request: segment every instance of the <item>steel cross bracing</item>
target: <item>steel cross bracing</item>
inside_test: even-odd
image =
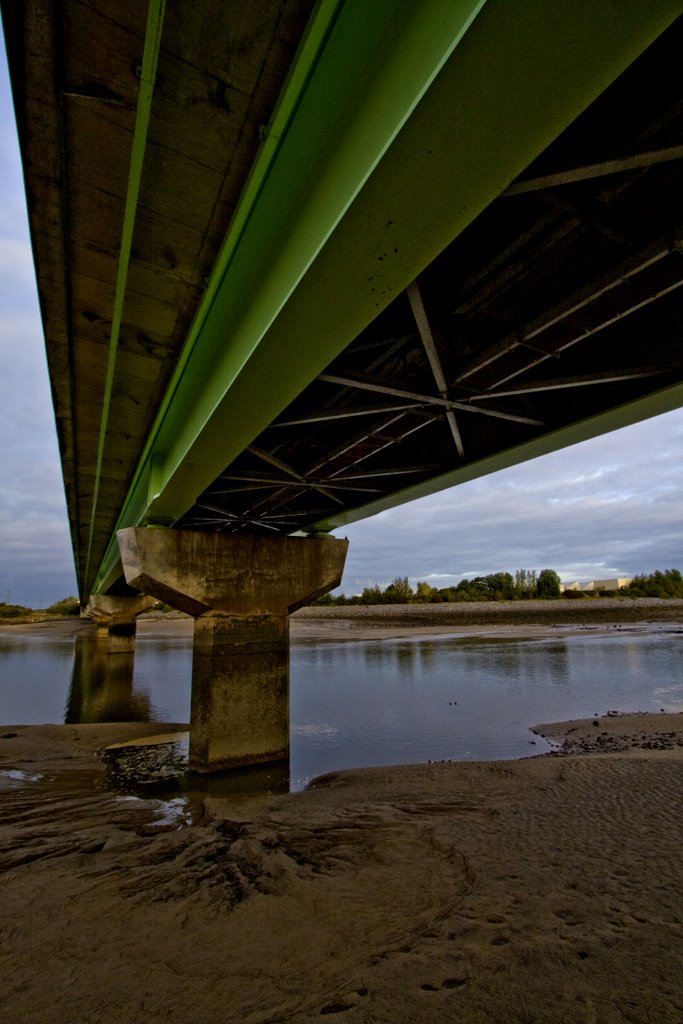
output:
[[[435,463],[373,469],[365,474],[350,473],[359,463],[378,456],[426,426],[445,419],[453,437],[458,459],[466,456],[454,409],[544,429],[556,424],[489,405],[478,407],[475,403],[520,396],[633,382],[680,372],[681,364],[623,366],[587,374],[562,376],[559,366],[555,378],[511,385],[510,381],[526,374],[548,360],[559,360],[564,352],[671,293],[683,285],[683,261],[678,242],[661,242],[632,258],[609,279],[574,296],[486,351],[461,368],[450,388],[447,384],[417,283],[408,290],[409,300],[439,395],[422,394],[385,383],[380,377],[373,381],[336,374],[320,374],[319,382],[340,386],[338,402],[347,402],[352,390],[413,400],[411,405],[361,408],[336,412],[328,411],[334,402],[323,403],[316,415],[274,424],[274,428],[297,427],[352,420],[362,417],[378,418],[371,429],[350,433],[345,443],[302,475],[273,454],[251,445],[247,451],[291,476],[291,480],[276,479],[264,471],[260,476],[224,473],[220,479],[223,489],[210,492],[224,501],[250,490],[271,491],[270,495],[246,507],[238,517],[219,504],[198,501],[197,506],[218,513],[218,518],[186,517],[184,525],[195,527],[207,525],[238,529],[260,525],[270,529],[294,529],[302,523],[291,504],[312,488],[338,505],[344,503],[333,491],[358,492],[383,494],[383,487],[360,487],[357,481],[401,476],[414,478],[446,468]],[[463,383],[485,370],[493,376],[483,389],[476,389]],[[519,365],[500,374],[495,368],[514,352],[521,356]],[[328,507],[307,506],[306,515],[319,518],[331,511]],[[580,311],[584,312],[580,330],[576,332],[576,315]],[[329,470],[329,476],[320,475],[326,467],[334,467],[340,458],[346,462]],[[417,424],[409,423],[411,414],[421,419]],[[539,347],[538,337],[543,336],[544,349]],[[394,436],[387,433],[401,424]],[[276,511],[288,506],[291,512]]]

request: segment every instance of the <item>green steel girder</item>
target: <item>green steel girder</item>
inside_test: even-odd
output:
[[[681,13],[681,2],[625,0],[617,6],[580,0],[571,5],[547,0],[488,0],[488,4],[437,0],[365,3],[357,0],[340,8],[298,100],[288,129],[240,223],[237,237],[228,237],[208,298],[196,318],[180,365],[135,476],[117,527],[176,519],[237,454],[288,405],[290,401],[624,69]],[[114,536],[92,590],[105,590],[117,572],[118,554]],[[338,525],[380,510],[368,505],[329,524]],[[458,481],[450,476],[427,484],[419,493],[428,493]],[[387,502],[394,505],[417,495],[411,491]]]

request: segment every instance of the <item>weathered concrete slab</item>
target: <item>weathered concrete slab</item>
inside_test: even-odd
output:
[[[196,617],[211,610],[237,614],[289,614],[340,584],[349,541],[328,537],[309,538],[211,534],[204,532],[146,528],[127,528],[117,534],[126,581],[130,585]]]

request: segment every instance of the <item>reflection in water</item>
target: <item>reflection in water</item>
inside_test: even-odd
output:
[[[71,682],[64,720],[67,724],[136,721],[152,721],[150,694],[133,691],[134,652],[108,652],[107,647],[107,638],[89,634],[76,637]]]
[[[241,796],[247,797],[264,794],[280,794],[290,792],[290,764],[288,759],[267,765],[256,765],[221,773],[206,775],[192,773],[187,777],[186,788],[191,796],[221,798]]]
[[[569,650],[567,642],[555,642],[527,640],[514,643],[507,641],[492,642],[487,639],[473,638],[459,644],[451,642],[450,647],[454,663],[458,664],[460,672],[482,674],[506,680],[506,685],[512,686],[521,681],[525,687],[531,684],[554,684],[566,682],[569,677]]]
[[[71,638],[56,640],[51,638],[2,635],[0,639],[0,722],[4,724],[26,724],[57,723],[63,721],[65,698],[73,661],[73,642]]]
[[[311,776],[337,768],[434,760],[492,759],[518,757],[544,752],[550,745],[528,731],[533,724],[604,714],[608,710],[683,710],[683,682],[680,675],[681,636],[665,632],[626,637],[616,631],[612,634],[564,635],[548,638],[443,637],[327,644],[324,649],[295,644],[292,651],[292,788],[300,788]]]
[[[493,679],[513,690],[519,681],[525,687],[535,684],[564,684],[570,678],[570,653],[567,641],[558,642],[481,638],[477,637],[387,641],[378,643],[368,642],[347,647],[327,645],[322,658],[336,669],[343,663],[356,664],[359,650],[366,671],[394,672],[404,677],[424,676],[434,668],[441,674],[452,674],[453,681],[484,677]]]
[[[195,823],[205,817],[204,801],[207,797],[233,799],[287,793],[290,789],[290,772],[288,759],[265,765],[255,765],[223,772],[204,774],[188,771],[189,733],[183,732],[113,744],[100,752],[105,768],[105,784],[107,788],[146,797],[166,796],[170,793],[182,793],[186,802],[184,806]]]
[[[418,652],[420,668],[422,672],[427,672],[434,664],[436,653],[436,647],[432,644],[427,643],[423,644],[415,645]]]

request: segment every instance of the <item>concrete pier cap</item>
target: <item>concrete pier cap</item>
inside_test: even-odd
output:
[[[114,651],[132,649],[135,637],[137,616],[150,609],[155,604],[155,598],[142,593],[128,596],[95,594],[91,596],[85,609],[85,615],[90,618],[98,625],[98,635],[107,636],[110,650]]]
[[[134,621],[137,616],[152,607],[157,599],[142,593],[137,595],[125,596],[96,594],[91,596],[86,607],[85,614],[96,620],[113,621],[117,619]]]
[[[154,528],[127,528],[116,533],[127,583],[195,617],[193,653],[189,765],[192,770],[205,772],[285,760],[289,755],[289,614],[340,584],[349,541],[326,536],[303,537],[232,535]]]
[[[309,538],[302,537],[235,535],[141,527],[119,530],[117,536],[126,583],[196,617],[213,611],[236,615],[249,614],[286,615],[309,603],[340,584],[349,541],[328,536]]]

